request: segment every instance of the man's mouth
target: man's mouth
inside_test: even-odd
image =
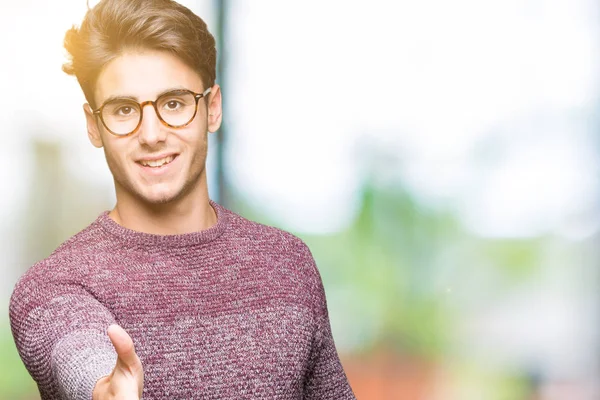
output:
[[[142,165],[147,167],[156,168],[161,167],[168,164],[172,162],[176,157],[175,155],[170,155],[168,156],[160,159],[152,160],[139,160],[138,163]]]

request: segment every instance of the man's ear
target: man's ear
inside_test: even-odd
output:
[[[83,107],[86,118],[87,125],[88,137],[93,146],[99,148],[103,147],[102,139],[100,134],[100,130],[98,125],[98,121],[91,108],[89,104],[85,103]]]
[[[212,88],[208,100],[208,132],[216,132],[220,128],[222,120],[222,106],[221,91],[219,85],[215,84]]]

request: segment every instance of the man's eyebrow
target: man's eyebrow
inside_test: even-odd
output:
[[[139,98],[135,96],[127,95],[112,95],[107,98],[102,104],[104,104],[117,100],[128,100],[132,101],[140,103],[139,102]],[[174,87],[166,89],[159,93],[154,100],[159,97],[165,94],[175,91],[182,91],[189,90],[181,86],[177,86],[179,87]]]
[[[114,101],[119,100],[128,100],[136,102],[138,102],[138,98],[133,96],[123,95],[113,95],[111,96],[110,96],[101,103],[104,104]]]
[[[163,95],[172,92],[185,91],[189,90],[185,88],[180,86],[179,87],[175,87],[167,89],[163,91],[157,95],[157,98]]]

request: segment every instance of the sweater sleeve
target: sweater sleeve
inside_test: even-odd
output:
[[[37,383],[42,399],[91,400],[94,386],[98,379],[109,374],[115,366],[116,354],[105,330],[114,320],[112,314],[79,284],[63,280],[46,279],[43,275],[29,271],[16,285],[11,298],[9,313],[11,327],[16,346],[21,358],[32,377]]]
[[[304,387],[304,399],[309,400],[345,400],[356,399],[348,381],[342,366],[336,349],[331,330],[324,288],[321,278],[313,259],[310,255],[310,260],[316,274],[315,283],[315,293],[317,327],[310,358],[310,367]]]

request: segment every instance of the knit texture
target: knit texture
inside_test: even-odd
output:
[[[112,372],[117,356],[105,332],[113,322],[120,325],[131,335],[144,369],[145,381],[143,399],[354,399],[332,338],[324,290],[321,278],[308,248],[300,239],[286,232],[250,221],[210,201],[217,214],[217,224],[207,230],[183,235],[154,235],[129,230],[117,224],[104,212],[91,225],[65,242],[51,255],[28,270],[15,286],[9,312],[12,331],[18,351],[26,367],[38,385],[42,400],[59,399],[90,399],[96,380]]]

